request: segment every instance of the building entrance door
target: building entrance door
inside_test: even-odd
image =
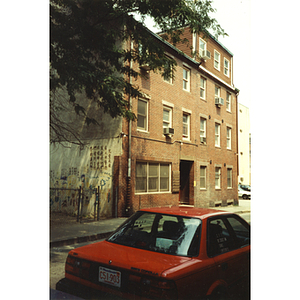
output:
[[[193,181],[194,177],[193,170],[193,161],[189,161],[181,160],[180,163],[180,187],[179,200],[180,204],[194,205],[193,192]]]

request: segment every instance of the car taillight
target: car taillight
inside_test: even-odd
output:
[[[78,276],[82,278],[88,279],[89,277],[89,270],[91,265],[89,262],[83,261],[80,259],[75,258],[71,256],[68,256],[66,262],[65,267],[65,271],[70,274]]]
[[[130,274],[129,279],[137,288],[137,283],[139,287],[139,293],[143,296],[150,298],[161,299],[177,299],[177,292],[176,285],[173,281],[161,280],[147,277],[143,277],[135,275],[131,275]]]

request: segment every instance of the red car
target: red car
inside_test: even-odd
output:
[[[216,210],[186,207],[168,207],[160,208],[143,209],[137,212],[122,225],[106,240],[75,249],[69,252],[65,267],[65,278],[57,283],[57,289],[85,298],[103,297],[103,293],[112,294],[122,298],[137,299],[249,299],[250,257],[250,227],[248,223],[236,214]]]

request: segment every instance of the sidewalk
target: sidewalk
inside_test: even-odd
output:
[[[127,218],[123,217],[117,218],[101,219],[100,221],[88,220],[84,219],[82,223],[77,222],[77,217],[69,216],[62,213],[50,213],[50,248],[54,247],[58,247],[71,244],[80,243],[102,239],[107,237],[124,222]],[[222,210],[234,213],[251,213],[251,200],[239,200],[239,206],[235,206],[231,205],[226,207],[211,207],[217,210]]]
[[[219,210],[222,210],[233,213],[250,213],[251,211],[251,200],[245,200],[239,199],[239,205],[237,206],[230,205],[225,207],[220,206],[216,207],[211,207],[211,208]]]
[[[99,221],[89,220],[85,220],[81,223],[77,221],[77,217],[68,216],[62,213],[51,213],[50,218],[50,248],[54,247],[58,247],[71,244],[80,243],[102,239],[107,237],[124,222],[128,218],[116,218],[102,219]]]

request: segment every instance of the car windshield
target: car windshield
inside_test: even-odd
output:
[[[248,185],[239,185],[239,187],[241,190],[250,191],[251,191],[251,187]]]
[[[156,213],[145,212],[139,211],[130,218],[111,236],[107,240],[107,241],[131,247],[143,249],[151,251],[174,255],[187,256],[197,256],[198,254],[200,241],[200,232],[201,220],[197,218],[193,218],[180,216],[171,215]]]

